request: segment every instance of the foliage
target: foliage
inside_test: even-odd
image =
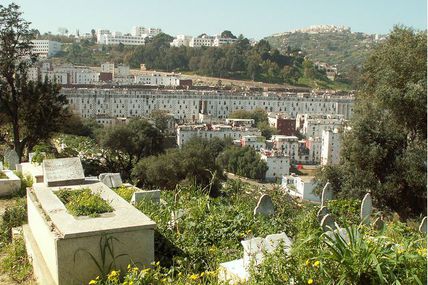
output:
[[[26,198],[20,198],[16,200],[14,205],[6,208],[4,213],[3,213],[1,222],[0,227],[0,243],[6,243],[10,241],[11,237],[11,231],[13,227],[17,227],[22,225],[22,224],[26,223],[27,219],[27,215]]]
[[[32,267],[29,261],[25,247],[24,239],[20,238],[19,239],[15,239],[13,243],[8,243],[3,250],[6,256],[2,258],[0,267],[2,271],[6,272],[13,280],[19,283],[26,281],[31,278],[32,272]]]
[[[5,133],[6,141],[12,143],[21,161],[25,147],[29,150],[40,141],[49,138],[59,128],[69,112],[64,107],[66,100],[65,95],[59,95],[59,86],[49,82],[39,80],[35,82],[26,80],[28,69],[36,59],[31,53],[32,47],[31,40],[33,35],[29,30],[29,23],[22,19],[19,6],[11,3],[8,7],[0,5],[0,40],[2,48],[0,54],[0,112],[5,119],[5,123],[9,130]]]
[[[266,162],[262,161],[259,154],[251,147],[241,147],[231,146],[226,149],[217,159],[217,163],[228,171],[238,175],[254,179],[263,180],[268,169]]]
[[[108,169],[115,169],[121,173],[122,177],[129,178],[133,166],[139,162],[144,157],[157,154],[163,152],[163,136],[159,130],[144,119],[134,118],[126,125],[119,125],[103,129],[98,138],[102,147],[106,150],[104,156]]]
[[[328,179],[333,178],[331,182],[335,190],[340,192],[339,197],[356,197],[361,198],[370,188],[376,205],[383,209],[388,208],[399,213],[403,219],[421,214],[426,215],[426,144],[427,130],[426,121],[427,87],[426,78],[427,74],[426,67],[426,32],[416,32],[410,29],[396,26],[388,39],[377,47],[364,66],[363,80],[364,84],[361,92],[357,95],[350,131],[344,134],[342,153],[342,165],[324,172],[320,180],[324,182]]]
[[[125,200],[128,202],[130,202],[134,192],[136,191],[135,188],[122,185],[122,186],[119,187],[114,189],[113,190],[120,196]]]
[[[21,185],[19,190],[17,194],[18,197],[22,197],[26,195],[26,192],[27,188],[32,186],[33,184],[33,179],[31,175],[27,175],[25,176],[20,172],[15,172],[15,174],[19,177],[21,181]]]
[[[109,204],[108,202],[101,198],[100,193],[92,193],[88,187],[83,189],[76,190],[66,189],[61,189],[55,192],[55,193],[70,213],[76,216],[85,216],[96,217],[103,213],[112,212],[113,208]]]
[[[149,157],[141,160],[133,169],[132,176],[135,181],[137,186],[147,188],[174,189],[177,184],[186,181],[192,184],[199,185],[208,189],[212,195],[216,194],[220,186],[219,183],[223,176],[223,169],[218,166],[215,162],[216,157],[226,146],[227,142],[216,138],[209,140],[194,137],[191,139],[179,150],[171,150],[162,155]]]
[[[359,214],[360,210],[361,201],[357,200],[347,199],[339,199],[337,200],[331,200],[327,202],[327,207],[331,213],[335,218],[340,225],[346,225],[346,226],[354,224],[359,224],[361,219]]]
[[[9,179],[7,175],[2,172],[0,172],[0,179]]]

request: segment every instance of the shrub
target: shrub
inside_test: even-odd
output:
[[[86,188],[85,189],[75,190],[65,189],[61,189],[55,192],[55,193],[70,212],[72,214],[75,216],[87,216],[96,217],[100,214],[113,211],[113,208],[105,200],[101,198],[100,194],[93,194],[90,189]]]
[[[31,176],[31,175],[24,176],[21,172],[15,172],[15,174],[19,177],[21,181],[21,185],[20,189],[17,194],[17,196],[22,197],[26,195],[26,190],[28,187],[32,187],[33,183],[33,179]]]
[[[117,194],[127,201],[130,202],[133,194],[135,192],[135,188],[131,187],[123,186],[123,185],[113,190],[117,193]]]
[[[0,227],[1,241],[6,242],[10,241],[11,237],[11,228],[20,226],[25,223],[26,223],[27,219],[27,213],[26,202],[25,197],[17,200],[13,206],[7,207],[2,217],[2,222]]]

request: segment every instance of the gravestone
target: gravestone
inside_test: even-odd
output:
[[[49,187],[62,186],[76,185],[85,183],[85,178],[83,168],[80,159],[77,157],[70,158],[50,159],[45,159],[42,164],[44,179],[45,184]]]
[[[19,157],[16,152],[17,151],[13,150],[10,149],[6,151],[4,155],[4,161],[9,165],[9,169],[12,170],[16,170],[16,165],[19,164]]]
[[[374,221],[373,226],[373,228],[376,230],[382,230],[384,228],[385,224],[381,217],[379,217]]]
[[[256,237],[248,240],[241,241],[241,243],[244,249],[243,260],[244,267],[248,269],[251,264],[256,265],[260,264],[263,258],[263,252],[265,245],[265,239],[260,237]]]
[[[336,239],[338,235],[342,238],[348,243],[349,243],[350,239],[348,233],[348,231],[344,228],[338,228],[332,231],[331,230],[324,233],[332,239]]]
[[[184,209],[179,209],[175,211],[172,211],[171,214],[171,219],[168,223],[168,228],[171,229],[175,228],[177,225],[180,219],[181,219],[185,216],[185,212],[186,213]]]
[[[426,234],[427,232],[427,217],[424,217],[419,227],[419,231]]]
[[[324,187],[322,191],[321,200],[321,207],[326,206],[326,202],[329,200],[333,199],[333,191],[332,191],[330,182],[327,182]]]
[[[330,214],[328,214],[324,216],[321,222],[321,226],[325,232],[329,231],[334,230],[337,228],[334,220]]]
[[[325,215],[327,215],[329,212],[327,207],[326,206],[322,206],[320,210],[317,213],[317,217],[319,222],[321,222]]]
[[[370,218],[372,211],[372,201],[371,194],[369,193],[367,193],[364,197],[361,204],[361,211],[360,215],[362,223],[367,224],[365,225],[370,225]]]
[[[161,191],[159,190],[149,190],[147,191],[137,191],[133,193],[131,200],[131,204],[136,205],[137,205],[143,200],[150,200],[154,202],[155,203],[160,203],[160,195]]]
[[[254,210],[254,215],[260,214],[263,215],[267,216],[272,215],[275,213],[274,206],[272,200],[270,196],[266,194],[265,194],[261,196],[255,209]]]
[[[3,162],[0,161],[0,171],[3,170]]]
[[[101,173],[99,176],[99,180],[103,183],[110,188],[115,188],[120,187],[123,183],[121,178],[120,173]]]

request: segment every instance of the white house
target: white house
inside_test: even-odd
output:
[[[171,74],[151,73],[153,74],[145,75],[136,75],[134,79],[134,83],[137,84],[145,85],[158,86],[179,86],[180,82],[180,75],[178,74]]]
[[[268,150],[261,149],[260,153],[261,155],[261,159],[265,161],[268,167],[265,178],[267,180],[272,180],[281,179],[282,176],[289,174],[290,164],[290,160],[289,156],[276,151]]]
[[[259,150],[266,148],[266,141],[264,136],[243,136],[240,141],[240,145],[243,147],[248,146],[253,148],[258,151]]]
[[[213,45],[214,38],[213,36],[209,36],[204,34],[200,37],[194,37],[190,40],[189,45],[191,47],[200,47],[205,46],[209,47]]]
[[[297,160],[298,158],[298,152],[299,142],[297,137],[295,136],[273,135],[272,136],[270,142],[272,143],[272,147],[273,149],[281,152],[289,156],[292,161]]]
[[[285,192],[292,196],[298,197],[304,200],[318,202],[320,201],[320,197],[312,192],[316,188],[316,183],[313,176],[309,176],[285,175],[282,177],[282,181],[281,185]]]
[[[56,54],[60,51],[61,51],[61,45],[63,45],[59,42],[48,40],[32,40],[31,42],[33,46],[32,51],[33,54],[36,54],[42,57],[50,57]]]
[[[175,39],[170,43],[170,45],[176,47],[185,46],[189,46],[190,42],[192,38],[192,36],[181,35],[177,35]]]
[[[311,137],[321,137],[323,130],[331,129],[342,126],[344,122],[344,116],[340,114],[298,114],[296,120],[296,128],[304,135],[308,138]]]
[[[341,134],[340,130],[336,128],[337,129],[331,130],[323,130],[322,134],[321,151],[321,165],[334,165],[339,164],[340,160],[341,140]]]

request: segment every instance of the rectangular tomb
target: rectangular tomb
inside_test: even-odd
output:
[[[45,184],[50,187],[69,185],[74,185],[81,184],[85,182],[85,178],[84,173],[80,159],[77,157],[71,157],[73,158],[50,159],[45,159],[42,164],[43,168],[44,180]]]
[[[125,271],[128,264],[132,261],[138,266],[149,265],[154,259],[154,231],[156,224],[152,220],[125,201],[112,190],[102,183],[94,181],[86,181],[86,184],[69,186],[48,187],[42,183],[36,183],[27,192],[28,214],[28,228],[24,232],[27,245],[32,241],[30,254],[36,264],[35,268],[47,268],[54,284],[87,284],[92,279],[100,275],[102,270],[107,271],[108,264],[115,258],[116,268]],[[101,214],[99,217],[77,216],[72,216],[54,192],[65,188],[71,191],[87,188],[94,194],[98,193],[102,199],[108,202],[113,209],[113,212]],[[107,244],[113,244],[114,253],[110,254],[107,249]],[[35,270],[36,277],[40,280],[45,280],[46,276],[37,276],[37,271]],[[104,261],[102,257],[103,253],[106,257]],[[94,259],[98,262],[98,267]]]
[[[12,195],[18,191],[20,191],[19,190],[21,186],[21,181],[19,177],[15,175],[13,171],[9,170],[4,170],[0,171],[0,173],[4,174],[0,178],[0,197],[8,196]]]

